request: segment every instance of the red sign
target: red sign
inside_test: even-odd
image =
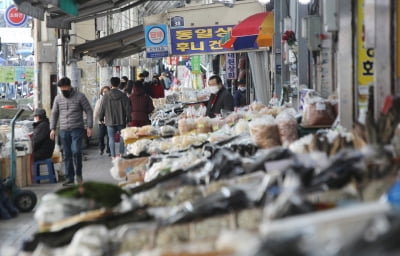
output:
[[[14,26],[19,26],[23,25],[26,21],[27,20],[27,16],[24,14],[18,11],[16,6],[14,5],[10,5],[7,9],[4,15],[5,15],[5,19],[8,24]]]
[[[178,57],[176,56],[171,56],[169,60],[170,60],[170,65],[175,65],[173,66],[178,65]]]

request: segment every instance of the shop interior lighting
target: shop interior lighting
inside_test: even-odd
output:
[[[312,1],[310,0],[299,0],[299,1],[300,4],[304,4],[305,5],[310,3]]]
[[[266,4],[270,3],[271,0],[258,0],[258,2],[262,4]]]

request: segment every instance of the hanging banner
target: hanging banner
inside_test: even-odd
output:
[[[226,35],[235,26],[231,25],[229,26],[214,26],[208,27],[186,28],[176,29],[170,30],[171,44],[171,55],[184,55],[201,54],[222,52],[229,51],[220,45],[220,39]]]
[[[357,22],[357,45],[358,51],[357,70],[358,92],[358,104],[361,120],[362,121],[367,110],[368,102],[368,89],[370,85],[373,85],[374,81],[374,49],[368,49],[364,47],[363,23],[364,19],[364,0],[359,0],[357,10],[358,15]]]
[[[234,53],[227,53],[226,56],[226,78],[229,79],[236,79],[237,77],[237,69],[236,54]]]
[[[165,24],[158,24],[160,25],[145,26],[145,35],[146,53],[146,57],[149,58],[154,58],[167,57],[168,55],[168,48],[167,25]]]
[[[0,82],[7,83],[12,83],[16,81],[15,78],[15,69],[14,67],[10,67],[2,66],[4,67],[0,67]]]
[[[179,58],[176,56],[170,56],[169,59],[169,64],[174,66],[178,65]]]
[[[191,65],[192,73],[195,74],[199,74],[201,73],[200,60],[200,56],[198,55],[194,55],[196,56],[191,56]]]

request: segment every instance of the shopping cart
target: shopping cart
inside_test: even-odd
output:
[[[10,172],[11,176],[4,179],[3,182],[4,187],[8,195],[11,199],[17,209],[21,212],[28,212],[32,210],[35,206],[37,202],[37,197],[35,193],[29,190],[23,190],[18,187],[15,182],[16,176],[16,154],[14,133],[15,125],[16,120],[20,117],[24,110],[25,109],[20,109],[16,114],[11,121],[11,143]]]

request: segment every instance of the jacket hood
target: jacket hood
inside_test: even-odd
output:
[[[146,94],[145,93],[145,91],[143,87],[136,87],[136,85],[133,89],[133,93],[131,93],[135,96],[138,96]]]
[[[120,100],[123,98],[121,97],[125,97],[127,96],[118,89],[111,89],[108,93],[108,94],[112,100]]]

